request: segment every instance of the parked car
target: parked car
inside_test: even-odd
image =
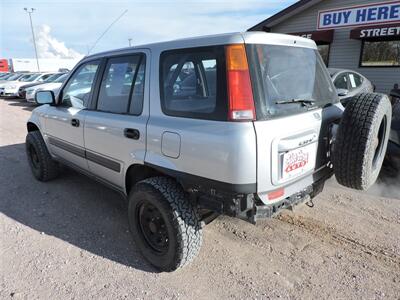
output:
[[[9,75],[4,77],[0,79],[0,86],[1,88],[3,83],[7,83],[9,81],[16,81],[22,77],[28,74],[25,73],[10,73]]]
[[[388,141],[391,107],[388,97],[381,94],[362,93],[354,97],[345,111],[339,100],[334,86],[314,41],[300,37],[262,32],[247,32],[185,39],[128,48],[86,56],[71,72],[57,94],[51,91],[37,91],[36,98],[39,107],[34,110],[27,124],[26,152],[35,179],[46,182],[57,176],[59,164],[65,164],[82,172],[119,191],[128,201],[129,227],[136,245],[147,260],[161,271],[172,271],[185,265],[198,255],[202,241],[202,227],[222,214],[252,222],[272,216],[281,210],[312,199],[322,190],[326,180],[335,174],[339,183],[350,188],[366,190],[374,183],[381,168]]]
[[[40,82],[40,80],[46,79],[49,76],[53,74],[51,73],[34,73],[23,76],[16,81],[10,81],[1,85],[3,89],[3,96],[12,97],[19,97],[19,88],[29,83]]]
[[[35,96],[37,91],[44,90],[52,91],[56,95],[58,91],[62,84],[65,80],[67,78],[68,74],[62,74],[62,75],[55,79],[55,80],[51,82],[41,83],[43,84],[33,86],[26,89],[26,93],[25,97],[27,101],[28,102],[32,103],[36,103],[35,100]]]
[[[6,93],[6,87],[8,87],[12,86],[13,87],[20,83],[18,82],[24,81],[31,77],[32,75],[32,73],[17,73],[12,76],[11,76],[7,79],[3,81],[0,81],[0,96],[7,96]],[[8,93],[8,88],[7,91]]]
[[[26,97],[26,91],[28,88],[43,84],[48,83],[54,82],[56,79],[65,74],[66,73],[49,73],[42,76],[42,77],[37,79],[36,81],[26,84],[22,86],[18,89],[18,97],[22,99],[25,99]]]
[[[374,92],[374,87],[372,83],[365,77],[359,73],[351,70],[330,68],[328,69],[338,93],[341,102],[345,107],[349,100],[356,95],[363,92],[370,93]]]
[[[392,121],[390,129],[389,143],[386,155],[386,160],[384,161],[384,165],[387,173],[392,173],[393,176],[399,176],[400,172],[400,90],[397,84],[393,90],[392,89],[390,93],[392,104],[393,110],[392,117]]]
[[[4,78],[5,77],[6,77],[11,73],[5,72],[1,73],[0,74],[0,80]]]

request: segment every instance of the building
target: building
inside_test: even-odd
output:
[[[376,87],[377,92],[389,93],[395,83],[400,83],[400,1],[358,0],[302,0],[249,29],[249,31],[265,31],[277,33],[284,33],[303,36],[312,39],[317,43],[319,51],[328,67],[355,70],[371,80]]]
[[[0,72],[7,72],[9,71],[8,60],[6,59],[0,59]]]
[[[54,58],[44,59],[40,58],[39,63],[40,71],[45,72],[57,72],[61,69],[65,69],[72,70],[75,65],[79,62],[80,58],[74,59],[68,59]],[[38,72],[37,64],[37,60],[32,58],[10,58],[9,61],[9,69],[14,72]]]

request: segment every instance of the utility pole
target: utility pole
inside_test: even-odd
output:
[[[131,42],[132,42],[132,38],[128,38],[129,46],[130,47],[132,47]]]
[[[37,50],[35,37],[34,32],[32,20],[31,14],[36,10],[33,8],[27,9],[29,8],[24,8],[24,9],[29,15],[31,29],[32,35],[34,46],[35,53],[37,65],[38,72],[40,72],[40,70],[38,56]]]

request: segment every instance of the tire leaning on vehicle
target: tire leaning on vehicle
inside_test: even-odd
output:
[[[387,147],[389,136],[391,120],[391,104],[389,99],[386,95],[374,93],[361,93],[352,98],[346,107],[341,120],[334,145],[332,158],[334,169],[336,179],[341,185],[358,190],[367,190],[376,180],[381,169]]]
[[[57,162],[53,160],[48,150],[41,134],[39,131],[32,131],[27,134],[25,143],[27,156],[30,167],[34,176],[37,180],[45,182],[55,178],[58,174],[59,170],[59,166]]]
[[[129,196],[129,205],[128,209],[129,225],[131,233],[136,244],[145,258],[160,271],[173,271],[184,266],[190,262],[198,255],[202,242],[202,235],[201,222],[197,210],[186,197],[184,192],[180,185],[172,179],[165,177],[152,177],[139,182],[134,187]]]

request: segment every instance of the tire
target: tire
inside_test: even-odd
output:
[[[38,131],[32,131],[27,134],[26,139],[26,150],[28,161],[34,176],[37,180],[45,182],[55,178],[58,175],[59,167],[58,163],[53,160],[50,154],[47,149],[46,145],[40,132]]]
[[[128,213],[130,230],[136,244],[145,258],[160,271],[170,272],[182,267],[189,263],[198,255],[202,242],[202,234],[200,218],[197,209],[190,203],[181,187],[172,179],[164,177],[152,177],[137,183],[134,187],[129,195],[129,204]]]
[[[362,93],[352,98],[349,102],[344,112],[339,126],[334,145],[332,158],[336,179],[341,185],[358,190],[367,190],[376,180],[380,172],[385,155],[388,143],[391,119],[391,103],[386,95],[373,93]]]

